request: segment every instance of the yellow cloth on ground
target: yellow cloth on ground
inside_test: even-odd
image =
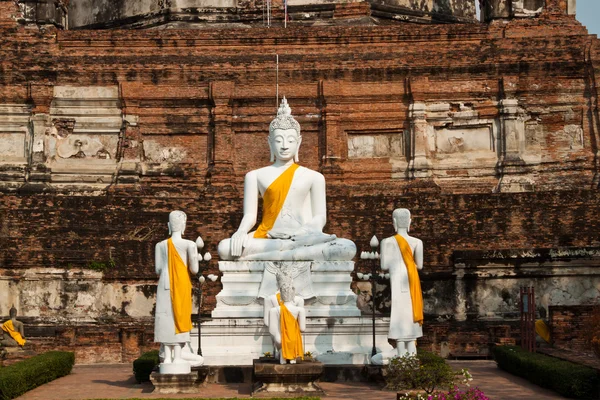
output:
[[[535,330],[538,335],[545,341],[550,344],[550,332],[548,327],[542,319],[539,319],[535,321]]]
[[[192,296],[191,298],[192,286],[187,267],[178,253],[170,237],[167,242],[168,244],[168,266],[170,286],[170,293],[176,334],[188,332],[192,330],[192,323],[191,319],[192,307]]]
[[[294,163],[272,182],[266,190],[263,197],[263,212],[261,224],[255,232],[253,238],[268,238],[267,233],[272,229],[285,201],[292,183],[295,172],[298,169],[299,165]]]
[[[280,306],[280,319],[281,341],[282,346],[281,349],[284,359],[292,360],[299,357],[303,358],[303,351],[302,338],[298,322],[287,308],[281,298],[280,292],[277,295],[277,299]]]
[[[418,272],[411,248],[405,238],[398,234],[393,237],[395,237],[407,269],[409,285],[409,289],[412,302],[413,318],[414,322],[422,325],[424,320],[423,311],[423,302],[421,286]]]
[[[26,341],[21,335],[18,331],[15,330],[12,320],[7,320],[2,326],[2,330],[6,332],[16,341],[19,346],[23,346],[26,342]]]

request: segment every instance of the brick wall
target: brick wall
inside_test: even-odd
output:
[[[265,28],[246,29],[61,31],[53,27],[23,26],[16,22],[18,11],[13,1],[0,1],[0,104],[26,104],[33,119],[50,115],[56,86],[117,86],[124,122],[119,138],[117,173],[101,190],[80,183],[77,168],[68,172],[72,179],[62,186],[56,179],[58,169],[41,156],[30,157],[21,164],[2,163],[0,170],[0,275],[10,288],[26,284],[34,274],[75,275],[89,270],[91,262],[115,265],[92,277],[98,282],[122,286],[119,292],[140,291],[149,300],[154,295],[153,245],[167,236],[167,214],[175,208],[188,212],[187,238],[201,234],[214,257],[218,241],[233,234],[241,218],[243,175],[268,163],[267,127],[275,112],[275,54],[280,54],[280,94],[286,94],[303,130],[301,164],[323,172],[328,182],[328,232],[355,240],[360,251],[367,248],[371,235],[392,235],[391,214],[395,207],[408,207],[413,213],[413,234],[425,241],[424,287],[450,282],[440,302],[452,302],[453,251],[600,246],[599,168],[595,160],[600,142],[596,78],[599,70],[600,42],[571,17],[554,11],[533,19],[516,19],[505,23],[429,25],[403,24],[380,26]],[[347,134],[415,131],[411,105],[447,105],[451,123],[475,114],[477,123],[499,126],[504,122],[499,100],[516,99],[523,112],[517,118],[527,119],[524,157],[510,163],[503,149],[497,149],[498,159],[485,166],[477,158],[460,165],[443,164],[445,155],[432,156],[428,175],[416,177],[409,161],[387,157],[348,159]],[[75,294],[41,292],[24,310],[32,325],[50,323],[55,327],[70,326],[58,332],[60,346],[94,349],[81,360],[128,360],[151,342],[144,318],[134,319],[132,333],[116,322],[83,321],[71,302]],[[514,340],[517,331],[478,322],[432,326],[432,332],[455,353],[474,353],[494,342]],[[149,160],[146,144],[186,150],[179,161]],[[112,318],[127,320],[131,304],[122,303],[101,312]],[[203,313],[211,311],[221,284],[208,282]],[[581,128],[581,144],[565,135],[567,125]],[[205,272],[218,273],[216,256]],[[111,354],[101,355],[103,343]]]
[[[590,305],[570,306],[564,306],[560,305],[550,307],[549,321],[551,329],[551,339],[554,347],[575,352],[592,353],[592,349],[586,341],[586,335],[592,327],[591,323],[594,311],[597,306]]]

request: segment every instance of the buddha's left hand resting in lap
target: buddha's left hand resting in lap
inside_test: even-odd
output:
[[[291,110],[284,97],[276,117],[270,124],[268,141],[271,152],[272,165],[248,172],[245,177],[244,186],[244,203],[243,218],[238,229],[230,239],[219,242],[218,251],[221,260],[269,260],[273,261],[296,260],[300,261],[351,260],[357,251],[352,241],[323,233],[323,228],[326,223],[326,203],[325,180],[322,174],[298,165],[298,152],[302,139],[298,122],[291,115]],[[259,193],[263,198],[263,211],[262,220],[256,231],[251,231],[257,221],[258,201]]]

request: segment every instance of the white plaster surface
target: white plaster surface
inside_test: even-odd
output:
[[[502,265],[490,265],[478,267],[476,272],[477,278],[471,291],[467,293],[465,285],[462,280],[463,268],[458,268],[456,272],[457,279],[456,284],[457,294],[456,315],[464,319],[467,313],[475,314],[479,317],[490,318],[505,318],[507,314],[514,314],[518,312],[519,291],[520,287],[534,286],[537,301],[536,306],[538,310],[544,310],[547,316],[550,305],[568,305],[595,304],[600,296],[600,274],[590,261],[580,261],[576,263],[565,263],[557,262],[553,265],[523,265],[519,268],[518,277],[515,268]]]
[[[143,143],[143,148],[146,161],[161,163],[166,162],[178,162],[184,159],[187,153],[185,149],[177,147],[172,147],[164,146],[154,140],[146,139]]]
[[[442,129],[436,130],[436,147],[438,151],[445,153],[460,153],[478,151],[494,152],[494,138],[489,126],[475,126],[473,127],[463,127],[456,129]]]
[[[115,316],[120,316],[123,308],[132,317],[150,317],[154,306],[155,299],[153,294],[147,298],[144,294],[147,285],[157,283],[152,281],[126,285],[118,282],[102,282],[102,273],[85,269],[75,268],[68,269],[56,268],[39,268],[34,267],[24,270],[20,276],[10,276],[0,269],[0,315],[8,315],[10,307],[14,304],[20,315],[58,321],[66,320],[78,322],[91,321],[97,318]]]
[[[222,274],[221,281],[224,288],[216,295],[217,305],[212,314],[213,318],[263,318],[262,300],[258,299],[259,290],[263,277],[263,272],[265,268],[265,261],[219,261],[219,268]],[[308,317],[355,317],[360,316],[360,311],[356,306],[357,297],[350,287],[352,280],[351,273],[354,268],[354,261],[323,261],[321,262],[312,262],[311,271],[311,277],[316,298],[305,302]]]
[[[0,104],[0,163],[5,162],[26,162],[27,149],[29,141],[30,127],[29,128],[30,111],[28,106],[20,104]]]
[[[348,134],[348,157],[357,159],[362,158],[389,157],[400,157],[404,156],[403,141],[403,131],[394,133],[378,134]]]
[[[309,351],[315,355],[318,360],[326,364],[367,364],[371,356],[372,344],[372,321],[369,317],[331,318],[308,318],[306,330],[303,335],[304,351]],[[202,335],[202,352],[204,357],[205,365],[252,365],[252,360],[261,356],[266,352],[273,352],[273,346],[268,332],[261,318],[219,319],[204,322],[201,329]],[[376,346],[378,351],[392,349],[387,342],[387,334],[389,323],[389,318],[377,318],[376,323]],[[197,328],[192,331],[191,345],[197,351]]]

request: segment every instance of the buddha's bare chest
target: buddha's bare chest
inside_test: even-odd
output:
[[[303,201],[310,192],[311,187],[311,183],[301,171],[296,171],[287,195],[288,200],[293,201]],[[279,176],[279,174],[269,173],[271,174],[264,174],[258,177],[258,186],[261,196],[264,196],[269,187]]]

